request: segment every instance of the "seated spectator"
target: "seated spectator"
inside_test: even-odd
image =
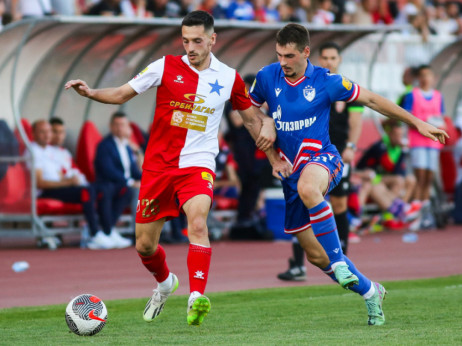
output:
[[[445,4],[441,3],[436,3],[435,8],[435,13],[434,18],[429,20],[429,24],[435,31],[437,35],[442,35],[444,36],[456,34],[459,30],[459,28],[457,20],[449,17],[446,8]]]
[[[79,2],[79,0],[51,0],[52,8],[54,13],[58,15],[72,16],[81,14]]]
[[[312,20],[313,24],[322,25],[326,25],[331,24],[333,23],[335,19],[335,15],[332,11],[332,0],[320,0],[319,4],[319,8],[316,11],[314,15]]]
[[[215,168],[216,178],[214,185],[214,195],[219,195],[223,197],[233,198],[237,199],[240,194],[241,186],[239,178],[237,174],[237,164],[227,144],[222,137],[221,131],[219,135],[220,150],[215,160],[216,164],[216,170]]]
[[[457,31],[455,31],[455,35],[462,34],[462,18],[461,13],[462,9],[462,5],[460,2],[454,1],[450,1],[446,2],[446,10],[449,18],[457,23]]]
[[[180,7],[177,2],[165,0],[148,0],[146,7],[147,11],[154,17],[165,18],[175,18],[179,17]]]
[[[47,15],[51,15],[53,11],[52,6],[50,0],[11,0],[11,9],[14,20],[26,19],[29,18],[42,17]]]
[[[2,31],[3,27],[3,16],[5,15],[6,11],[5,3],[4,0],[0,0],[0,32]]]
[[[39,120],[33,123],[33,130],[34,142],[31,143],[31,152],[26,152],[26,155],[32,155],[35,165],[36,184],[38,191],[38,197],[56,199],[68,203],[81,203],[83,207],[83,211],[90,230],[95,235],[98,231],[97,217],[94,206],[95,204],[95,195],[93,189],[88,186],[82,186],[80,182],[79,177],[75,175],[67,176],[63,173],[62,164],[59,160],[61,156],[54,147],[50,145],[52,136],[51,126],[47,120]]]
[[[405,164],[406,154],[402,147],[403,128],[399,122],[392,120],[388,120],[383,123],[386,134],[382,139],[372,145],[361,158],[357,165],[356,175],[362,179],[361,189],[359,194],[361,205],[364,205],[369,197],[377,204],[382,211],[386,211],[390,213],[397,219],[404,222],[409,222],[417,217],[421,206],[419,202],[407,203],[413,195],[415,184],[415,178],[411,175],[406,176],[406,169]]]
[[[146,0],[122,0],[121,5],[120,3],[122,14],[123,16],[129,18],[141,18],[150,17],[150,13],[146,10]]]
[[[133,192],[131,188],[140,188],[141,173],[136,164],[133,151],[128,144],[129,130],[130,127],[129,122],[125,114],[121,112],[117,112],[112,115],[110,122],[110,134],[103,139],[98,146],[94,163],[95,167],[96,183],[98,195],[98,206],[103,232],[95,241],[99,243],[104,244],[114,240],[122,244],[131,244],[130,240],[122,237],[114,228],[119,218],[122,214],[125,208],[129,206],[132,199]]]
[[[277,10],[279,14],[279,20],[282,22],[294,22],[298,21],[298,19],[295,14],[295,8],[292,2],[288,0],[283,0],[278,4],[277,9]]]
[[[295,9],[294,14],[297,19],[297,22],[306,23],[311,22],[314,14],[314,5],[312,0],[299,0],[298,5]]]
[[[226,12],[220,5],[217,1],[218,0],[203,0],[198,7],[197,10],[201,10],[207,12],[212,15],[215,19],[226,19]]]
[[[268,6],[268,1],[264,0],[252,0],[255,12],[255,20],[257,21],[266,23],[271,22],[278,22],[279,20],[279,14],[277,10]]]
[[[229,5],[228,9],[227,10],[227,19],[246,20],[254,20],[255,16],[255,13],[253,7],[251,3],[245,0],[233,0]]]
[[[362,25],[383,24],[393,24],[393,18],[390,13],[387,1],[381,0],[362,0],[360,6],[357,7],[353,23]]]
[[[60,118],[54,117],[49,120],[52,128],[52,133],[51,144],[56,150],[56,159],[61,165],[61,170],[64,176],[68,178],[76,177],[78,181],[81,186],[89,185],[87,180],[85,176],[78,168],[75,163],[69,150],[63,147],[64,142],[66,137],[66,131],[64,123]]]
[[[86,14],[89,15],[114,16],[120,16],[122,13],[121,4],[121,0],[102,0],[90,7]]]

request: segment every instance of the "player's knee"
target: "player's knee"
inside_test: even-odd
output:
[[[137,237],[136,239],[136,243],[135,247],[138,253],[142,255],[143,256],[148,256],[152,254],[157,250],[157,246],[158,244],[151,239],[150,238],[141,236],[143,237]]]
[[[196,216],[191,219],[188,223],[188,234],[197,237],[206,236],[207,234],[207,229],[206,220],[204,217],[200,216]]]
[[[313,201],[318,199],[320,194],[322,196],[321,191],[320,193],[319,187],[314,184],[308,183],[304,183],[306,184],[300,184],[298,185],[298,189],[299,195],[303,202],[305,203],[309,203]]]

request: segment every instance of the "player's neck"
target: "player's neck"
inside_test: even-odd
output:
[[[287,76],[286,79],[293,83],[297,81],[305,75],[306,70],[308,66],[308,64],[306,60],[305,63],[305,67],[301,69],[299,73],[298,73],[294,76]]]
[[[208,69],[210,67],[211,61],[211,55],[210,53],[206,59],[204,59],[203,63],[199,66],[194,66],[198,71],[202,71]]]

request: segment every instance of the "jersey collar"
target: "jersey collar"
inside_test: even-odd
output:
[[[313,64],[311,63],[309,59],[307,59],[307,67],[305,72],[303,76],[296,81],[295,82],[291,82],[286,78],[282,69],[281,67],[281,70],[280,74],[281,78],[285,78],[286,81],[289,85],[294,86],[298,85],[299,84],[304,80],[307,78],[311,78],[312,74],[313,74],[314,68]]]
[[[210,53],[211,57],[211,62],[209,68],[210,69],[211,69],[218,72],[220,69],[220,63],[217,58],[212,54],[214,53]],[[182,57],[182,61],[191,68],[195,71],[199,72],[192,66],[191,65],[187,57],[187,55],[183,55]],[[205,71],[208,69],[204,70]]]

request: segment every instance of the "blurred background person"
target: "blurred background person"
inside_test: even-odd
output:
[[[112,16],[120,16],[122,13],[121,4],[121,0],[102,0],[98,2],[91,6],[85,14],[89,15]]]
[[[436,142],[421,135],[414,128],[409,128],[409,140],[411,163],[417,182],[415,193],[415,199],[422,202],[422,221],[421,228],[431,228],[435,227],[435,219],[431,210],[430,196],[430,192],[435,173],[438,172],[440,150],[443,146],[440,142]],[[413,88],[411,92],[405,96],[403,103],[403,107],[418,118],[442,129],[446,128],[444,119],[445,109],[443,97],[439,91],[434,89],[434,73],[429,65],[422,65],[417,69],[418,82],[418,86]]]
[[[229,19],[244,20],[254,20],[255,16],[254,8],[250,2],[245,0],[232,0],[227,9],[227,18]]]
[[[319,6],[315,12],[314,17],[313,15],[312,22],[313,24],[322,25],[326,25],[331,24],[333,23],[335,19],[335,15],[333,11],[332,10],[332,0],[320,0],[319,2]]]
[[[11,9],[12,15],[14,20],[26,19],[29,18],[42,17],[47,15],[51,15],[53,11],[52,5],[50,0],[11,0]]]
[[[226,19],[226,10],[219,4],[217,0],[202,0],[197,9],[198,10],[206,11],[207,12],[212,15],[215,19]]]

